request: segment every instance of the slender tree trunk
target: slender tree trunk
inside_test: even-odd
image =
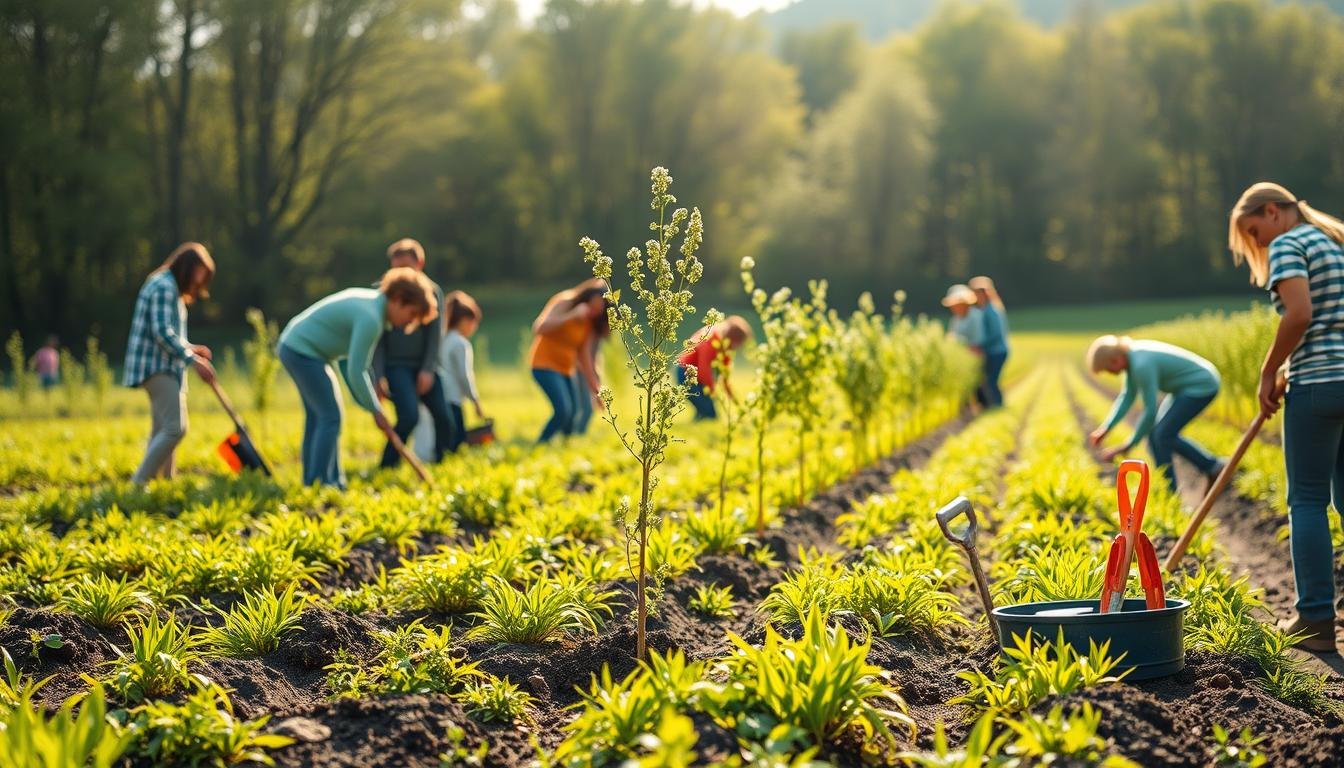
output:
[[[733,425],[731,417],[731,412],[726,409],[725,430],[725,444],[720,474],[718,506],[719,517],[723,517],[726,501],[726,475],[731,455],[733,431]]]
[[[806,485],[805,462],[805,443],[806,431],[804,427],[800,425],[798,445],[798,460],[799,478],[798,497],[797,506],[802,507],[805,501],[806,493],[805,489]]]
[[[647,652],[646,628],[647,624],[647,571],[647,532],[648,524],[647,511],[649,507],[650,479],[650,469],[646,458],[643,466],[640,510],[637,517],[639,534],[639,560],[637,586],[637,645],[636,660],[642,662],[646,660]]]
[[[185,146],[189,123],[191,100],[192,62],[194,51],[193,39],[196,29],[197,13],[195,0],[187,0],[182,14],[183,24],[177,68],[177,90],[176,101],[171,107],[168,129],[167,164],[167,240],[171,247],[184,240],[183,185]]]
[[[757,529],[758,537],[764,538],[765,528],[764,495],[764,479],[763,462],[765,431],[766,424],[762,423],[757,430],[756,449],[756,483]]]

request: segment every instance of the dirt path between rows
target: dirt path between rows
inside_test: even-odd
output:
[[[1269,696],[1257,682],[1263,673],[1250,657],[1188,653],[1186,669],[1171,677],[1086,691],[1078,699],[1091,701],[1104,712],[1102,732],[1116,740],[1123,753],[1143,765],[1209,765],[1211,724],[1220,724],[1234,732],[1245,726],[1266,739],[1260,748],[1273,766],[1344,766],[1344,724],[1338,712],[1304,712]],[[1283,605],[1285,561],[1277,561],[1262,529],[1221,538],[1238,540],[1237,546],[1225,547],[1234,572],[1249,572],[1254,586],[1267,585],[1273,589],[1271,607]],[[1229,493],[1216,504],[1211,515],[1220,519],[1254,521],[1255,504]],[[1313,670],[1328,677],[1328,694],[1337,703],[1341,701],[1340,677],[1330,666],[1311,654],[1301,654]],[[1203,488],[1203,480],[1192,466],[1178,467],[1178,485],[1186,490],[1185,504]],[[1067,392],[1083,439],[1092,425],[1071,387]],[[1113,484],[1116,466],[1099,461],[1099,472]],[[1287,598],[1291,604],[1291,572],[1287,575]],[[1165,551],[1164,542],[1157,542],[1159,550]]]

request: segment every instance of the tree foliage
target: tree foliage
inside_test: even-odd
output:
[[[626,193],[653,166],[675,167],[683,194],[701,203],[718,236],[703,251],[707,290],[729,290],[740,258],[757,257],[760,281],[801,290],[824,258],[834,300],[845,309],[862,290],[907,288],[916,311],[949,279],[990,272],[1014,302],[1220,292],[1246,283],[1226,256],[1222,232],[1231,201],[1249,182],[1272,177],[1326,211],[1344,209],[1344,147],[1335,136],[1344,113],[1344,23],[1326,7],[1233,0],[1079,5],[1066,20],[1047,29],[1003,1],[942,3],[918,26],[871,46],[850,25],[821,26],[771,37],[768,22],[670,0],[551,0],[535,23],[523,25],[509,0],[19,0],[0,10],[0,327],[37,339],[48,331],[79,339],[97,324],[114,360],[129,321],[129,301],[145,275],[180,239],[205,241],[221,265],[212,300],[193,310],[193,322],[241,327],[246,306],[283,319],[324,291],[369,282],[382,267],[385,243],[408,234],[427,244],[431,274],[443,282],[567,282],[582,275],[565,253],[581,232],[603,241],[639,241],[640,200]]]

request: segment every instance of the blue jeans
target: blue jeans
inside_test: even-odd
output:
[[[712,398],[697,381],[689,383],[688,394],[688,400],[696,412],[695,420],[708,420],[716,418],[716,409]],[[677,382],[685,387],[688,383],[686,366],[677,365],[676,370]]]
[[[453,421],[452,428],[447,441],[443,446],[444,450],[448,452],[456,453],[465,440],[466,433],[462,405],[449,402],[448,409]]]
[[[1003,395],[1000,385],[1000,378],[1009,353],[1006,349],[1000,352],[986,352],[983,359],[983,373],[984,379],[977,400],[983,405],[990,407],[997,407],[1003,405]]]
[[[432,386],[422,395],[417,393],[416,386],[419,369],[414,366],[394,366],[386,366],[384,373],[388,386],[388,394],[396,412],[397,420],[394,431],[405,444],[419,421],[419,404],[423,402],[431,415],[435,430],[435,449],[433,454],[435,462],[441,460],[453,432],[453,423],[440,378],[435,373]],[[389,441],[382,455],[381,464],[383,468],[396,467],[400,462],[400,455]]]
[[[305,413],[305,423],[301,449],[302,475],[304,485],[320,484],[345,488],[346,484],[339,460],[339,442],[343,417],[343,406],[336,374],[326,361],[304,355],[281,344],[278,353],[280,361],[295,383],[302,401]]]
[[[588,388],[581,371],[576,370],[574,374],[570,377],[574,400],[574,416],[571,430],[572,434],[585,434],[594,413],[591,397],[587,396]]]
[[[571,377],[551,369],[533,368],[532,376],[548,399],[553,409],[553,414],[544,427],[538,439],[538,443],[547,443],[557,434],[566,435],[572,434],[575,421],[575,393]]]
[[[1205,475],[1213,474],[1219,466],[1218,459],[1197,443],[1179,434],[1181,430],[1210,404],[1216,396],[1216,392],[1210,395],[1195,397],[1183,395],[1168,395],[1160,405],[1155,424],[1148,436],[1149,446],[1157,471],[1164,474],[1171,491],[1176,492],[1176,482],[1172,462],[1173,453],[1187,460]]]
[[[1334,617],[1334,556],[1327,515],[1332,496],[1337,512],[1344,503],[1344,381],[1315,384],[1290,386],[1285,399],[1283,434],[1293,565],[1297,596],[1296,608],[1303,619],[1313,621]]]

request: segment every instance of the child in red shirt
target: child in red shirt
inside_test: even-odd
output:
[[[685,385],[689,384],[688,399],[695,410],[697,420],[716,419],[716,411],[711,394],[715,383],[716,369],[722,369],[725,375],[723,381],[724,391],[729,397],[733,396],[726,374],[732,359],[730,352],[740,347],[751,335],[751,328],[742,316],[732,315],[711,327],[702,330],[691,348],[678,358],[677,377],[679,383]],[[688,365],[696,368],[696,382],[688,382]]]

